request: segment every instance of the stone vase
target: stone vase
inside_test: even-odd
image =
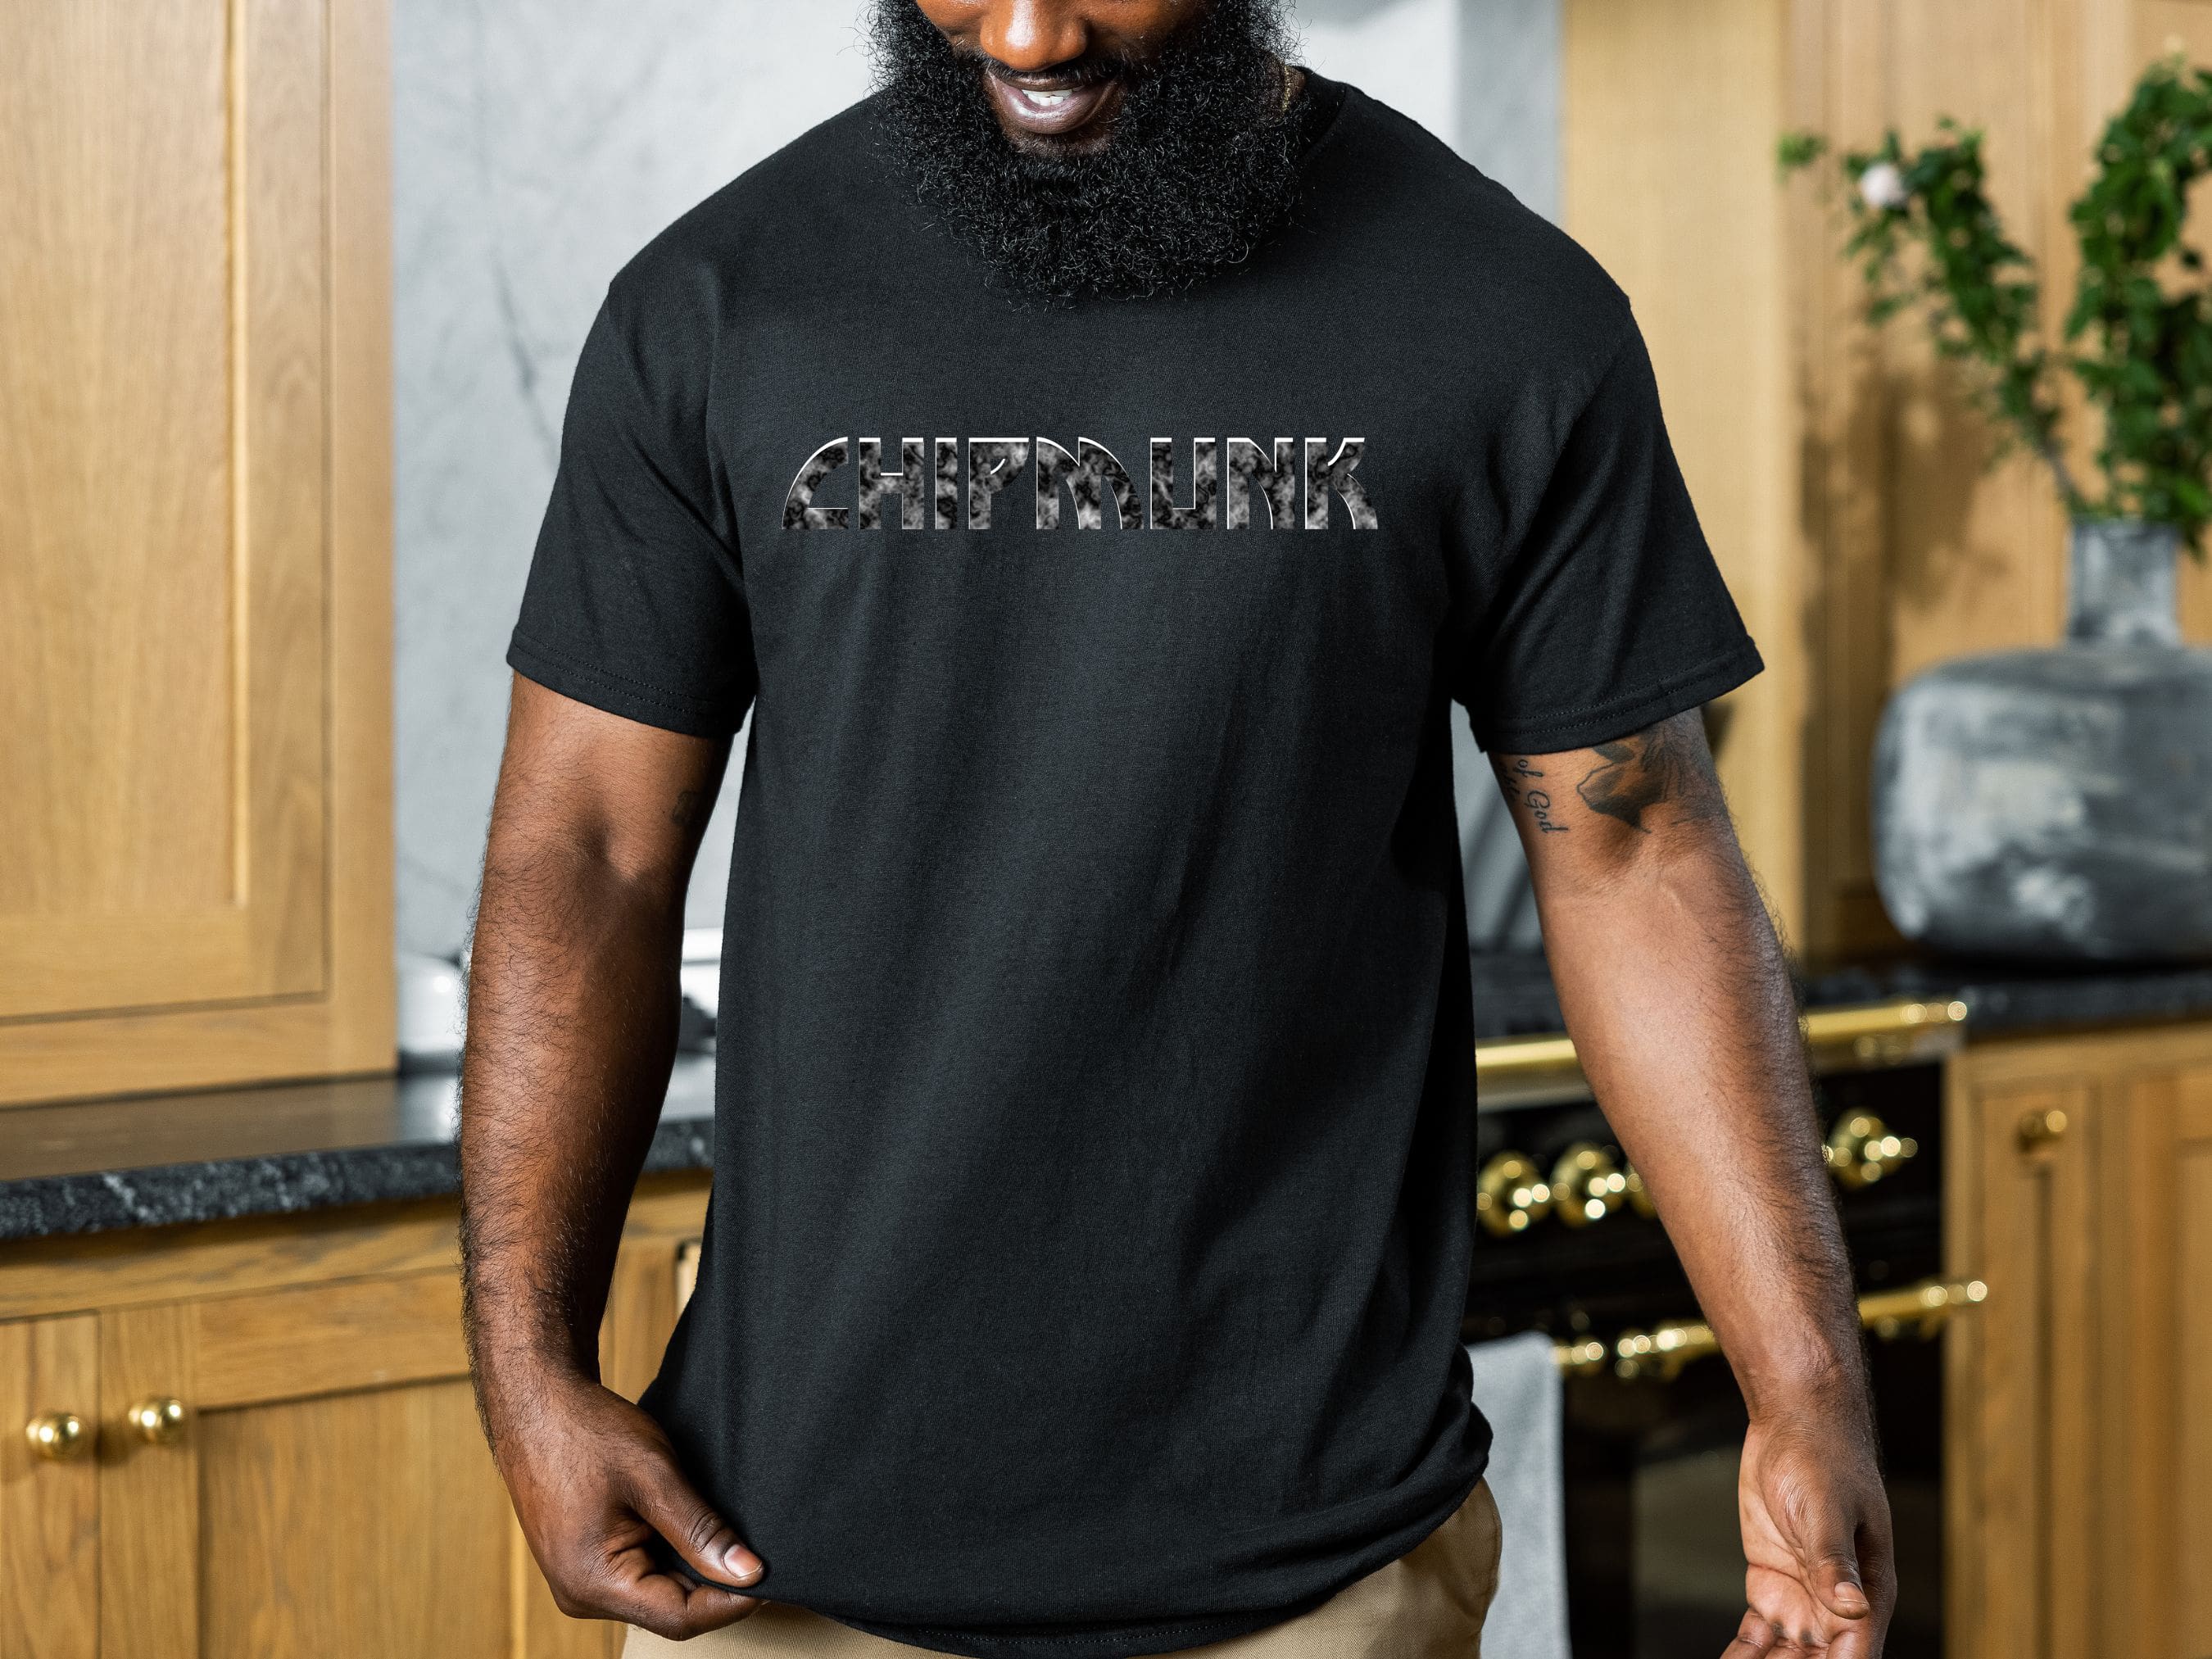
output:
[[[2072,530],[2068,634],[2061,647],[1966,657],[1927,672],[1895,694],[1881,724],[1873,771],[1876,882],[1893,921],[1907,938],[1948,952],[2060,960],[2151,962],[2212,958],[2212,652],[2182,644],[2177,611],[2177,536],[2170,528],[2131,521],[2080,520]]]

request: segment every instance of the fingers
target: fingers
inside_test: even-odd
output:
[[[1747,1612],[1735,1638],[1723,1652],[1721,1659],[1763,1659],[1772,1652],[1778,1637],[1778,1630],[1755,1612]]]
[[[599,1605],[582,1610],[581,1616],[613,1617],[669,1640],[680,1641],[738,1622],[757,1607],[757,1600],[712,1586],[692,1586],[659,1567],[641,1550],[612,1564],[605,1584],[605,1595],[595,1599]]]
[[[669,1462],[655,1459],[629,1471],[629,1499],[636,1513],[658,1533],[701,1578],[726,1590],[757,1581],[763,1571],[762,1563]]]

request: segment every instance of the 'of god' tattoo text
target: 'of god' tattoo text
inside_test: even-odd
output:
[[[1568,833],[1568,826],[1554,818],[1553,796],[1541,781],[1547,775],[1534,766],[1528,757],[1516,756],[1503,762],[1498,769],[1500,784],[1510,803],[1524,809],[1540,833]]]

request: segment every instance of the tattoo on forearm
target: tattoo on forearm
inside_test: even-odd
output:
[[[1699,792],[1703,769],[1696,748],[1679,722],[1668,720],[1626,738],[1595,745],[1594,751],[1604,763],[1586,775],[1577,786],[1577,792],[1590,809],[1648,834],[1643,817],[1648,809],[1662,803],[1689,804]]]
[[[1539,831],[1545,834],[1568,833],[1568,826],[1555,818],[1553,798],[1545,782],[1546,774],[1524,756],[1501,757],[1495,770],[1509,803],[1525,811]]]
[[[702,825],[711,812],[713,802],[706,792],[699,790],[685,790],[679,793],[669,821],[677,827],[688,832]]]
[[[1585,753],[1600,763],[1591,768],[1583,756],[1569,752],[1539,757],[1492,753],[1492,763],[1502,793],[1525,826],[1543,836],[1570,833],[1574,825],[1576,801],[1644,835],[1670,823],[1725,822],[1728,811],[1705,742],[1698,715],[1694,712],[1668,719],[1625,738],[1596,744]]]

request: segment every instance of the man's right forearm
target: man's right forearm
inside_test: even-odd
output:
[[[468,1343],[483,1424],[527,1540],[562,1612],[624,1620],[676,1640],[731,1623],[757,1604],[734,1588],[758,1578],[762,1565],[689,1482],[663,1430],[647,1413],[598,1384],[597,1335],[626,1209],[659,1111],[675,1049],[681,913],[689,871],[726,755],[726,745],[628,721],[518,678],[489,845],[471,963],[469,1027],[462,1079],[462,1234]],[[669,1570],[668,1549],[683,1559],[689,1577]]]
[[[675,1048],[681,894],[620,872],[590,842],[538,834],[512,822],[494,825],[471,957],[468,1036],[462,1084],[463,1246],[468,1332],[489,1430],[497,1440],[507,1394],[549,1365],[596,1378],[596,1335],[624,1212],[658,1115]]]
[[[676,1042],[682,908],[688,873],[722,763],[720,747],[629,726],[518,679],[507,746],[495,804],[474,937],[462,1090],[463,1249],[468,1337],[487,1429],[497,1448],[507,1395],[552,1373],[597,1378],[596,1337],[623,1218],[664,1097]]]

